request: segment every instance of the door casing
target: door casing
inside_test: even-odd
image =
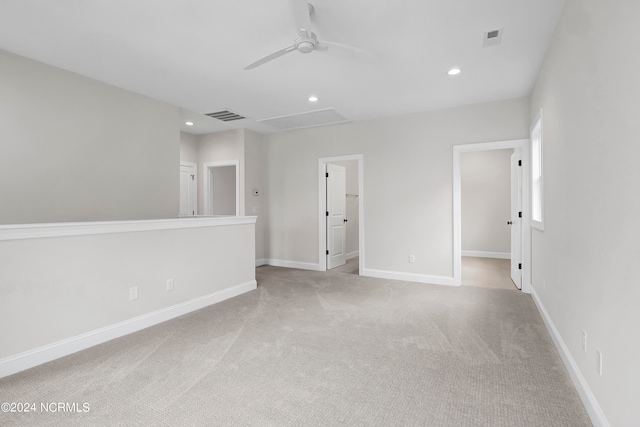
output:
[[[231,160],[226,161],[208,162],[203,164],[205,172],[203,189],[204,209],[204,215],[208,216],[213,214],[213,208],[212,192],[213,188],[212,184],[213,180],[213,170],[217,167],[235,166],[235,216],[244,216],[244,206],[241,202],[240,185],[240,179],[239,160]]]

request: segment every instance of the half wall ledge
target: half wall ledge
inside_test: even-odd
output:
[[[0,225],[0,241],[50,237],[56,237],[86,235],[105,234],[177,229],[248,224],[255,224],[257,216],[198,216],[167,219],[145,220],[103,221],[71,222],[27,224]]]

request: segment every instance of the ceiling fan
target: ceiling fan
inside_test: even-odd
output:
[[[313,5],[304,0],[290,0],[295,18],[296,28],[298,36],[291,45],[274,52],[246,66],[243,70],[250,70],[296,50],[301,53],[309,53],[315,50],[322,51],[335,48],[356,56],[371,58],[373,55],[369,52],[359,48],[344,44],[326,41],[319,41],[315,33],[310,30],[310,18],[314,11]]]

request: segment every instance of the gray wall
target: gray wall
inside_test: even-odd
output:
[[[513,149],[493,150],[461,153],[460,161],[461,171],[461,227],[462,231],[461,242],[463,251],[470,251],[510,253],[510,227],[506,224],[510,219],[510,186],[511,182],[510,169],[510,159]]]
[[[244,178],[245,186],[245,214],[248,216],[257,216],[255,228],[256,232],[256,260],[261,262],[265,257],[264,246],[265,232],[265,228],[268,221],[268,187],[266,179],[267,166],[265,162],[264,136],[255,132],[248,130],[244,130],[244,148],[245,174]],[[259,189],[259,196],[254,196],[252,192],[253,189]],[[252,208],[257,208],[258,212],[254,212]]]
[[[179,206],[179,108],[6,52],[0,51],[0,115],[3,121],[0,130],[0,224],[106,220],[127,220],[177,217]]]
[[[543,136],[544,211],[545,231],[534,230],[532,238],[533,264],[533,286],[576,364],[612,426],[640,426],[640,346],[638,337],[640,289],[638,281],[640,198],[636,195],[640,184],[640,145],[637,140],[640,133],[640,57],[638,53],[640,2],[633,0],[606,2],[598,0],[568,0],[532,95],[530,122],[540,108],[544,109]],[[596,372],[596,348],[603,352],[603,376]],[[581,349],[581,330],[588,332],[587,352]]]
[[[529,100],[522,98],[396,117],[291,131],[266,136],[270,209],[267,244],[268,258],[307,263],[319,263],[318,223],[318,158],[363,153],[364,192],[365,268],[429,275],[453,276],[452,221],[452,146],[458,144],[527,138],[530,119]],[[416,254],[416,263],[408,264],[408,254]]]
[[[180,132],[180,160],[183,161],[198,164],[198,136],[184,132]]]

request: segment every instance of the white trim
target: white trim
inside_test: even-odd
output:
[[[257,217],[226,217],[195,217],[153,220],[116,221],[77,222],[61,223],[28,224],[0,225],[0,241],[36,238],[104,234],[131,232],[163,230],[246,224],[255,224]]]
[[[540,210],[541,216],[540,220],[530,219],[530,225],[538,230],[543,231],[544,229],[544,174],[543,169],[544,165],[543,160],[543,110],[541,107],[530,128],[530,140],[533,141],[535,127],[539,125],[540,140],[539,145],[540,157],[539,159],[541,171],[540,176]],[[533,205],[533,171],[532,168],[529,172],[529,180],[532,184],[532,188],[530,196],[530,204]],[[531,144],[530,151],[531,160],[533,158],[533,144]]]
[[[404,281],[424,283],[428,284],[454,286],[454,282],[453,277],[447,276],[442,276],[419,274],[394,271],[371,269],[363,269],[360,274],[364,276]]]
[[[268,260],[263,258],[264,259],[256,259],[255,264],[256,267],[259,267],[264,265],[268,265]]]
[[[319,158],[318,161],[318,219],[319,223],[318,228],[319,245],[318,250],[318,265],[319,271],[326,271],[326,252],[327,248],[326,241],[326,221],[325,217],[326,207],[326,188],[325,169],[327,163],[341,162],[358,160],[358,184],[359,188],[358,201],[359,227],[359,255],[359,270],[361,273],[364,269],[365,260],[364,256],[365,252],[364,213],[364,172],[363,168],[364,158],[362,154],[342,156]]]
[[[300,262],[284,260],[274,259],[265,259],[262,261],[266,262],[262,265],[267,265],[281,267],[301,269],[306,270],[319,271],[323,271],[320,266],[320,265],[312,263]]]
[[[466,257],[494,258],[499,259],[510,259],[512,255],[508,252],[502,252],[480,251],[462,250],[461,256]]]
[[[610,425],[603,411],[565,343],[537,294],[535,289],[531,288],[531,294],[539,312],[559,353],[577,391],[594,427],[609,427]]]
[[[359,256],[359,250],[356,250],[351,252],[347,254],[346,255],[346,259],[348,260]]]
[[[529,224],[530,216],[530,158],[529,139],[514,140],[458,145],[453,146],[453,277],[454,285],[461,286],[462,277],[461,266],[462,247],[461,238],[461,174],[460,157],[462,152],[468,152],[515,148],[523,148],[521,154],[523,163],[522,184],[522,209],[523,215],[522,224]],[[522,279],[522,292],[531,293],[531,228],[527,226],[522,226],[522,258],[523,262]]]
[[[169,307],[124,321],[35,349],[12,356],[0,360],[0,378],[16,373],[111,340],[149,327],[239,295],[257,288],[257,283],[254,279],[222,290]]]
[[[185,166],[193,168],[194,175],[193,184],[193,196],[191,201],[190,199],[190,203],[192,203],[193,211],[196,213],[193,215],[186,215],[182,217],[190,216],[194,216],[198,214],[198,192],[197,187],[199,177],[198,176],[197,167],[197,163],[190,162],[184,161],[180,161],[180,166]]]
[[[204,163],[205,174],[204,179],[203,192],[204,214],[207,215],[212,215],[212,207],[210,197],[210,188],[212,184],[212,168],[218,167],[235,166],[236,182],[236,201],[235,216],[243,216],[245,212],[241,212],[240,197],[240,171],[239,160],[229,160],[227,161],[220,161]]]

